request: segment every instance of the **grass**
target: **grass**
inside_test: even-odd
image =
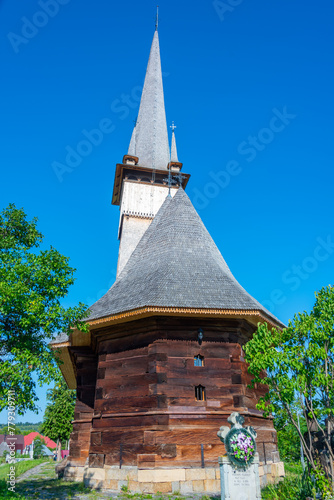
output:
[[[288,477],[299,476],[299,477],[302,476],[303,472],[303,469],[301,463],[284,463],[285,470],[286,474]]]
[[[28,476],[30,477],[26,480],[45,479],[45,478],[52,479],[56,479],[55,466],[55,462],[51,461],[43,467],[38,473]]]
[[[56,479],[42,478],[38,477],[38,478],[30,480],[30,478],[22,482],[16,484],[15,493],[9,492],[5,481],[0,481],[0,500],[14,499],[17,500],[30,500],[55,499],[66,498],[70,499],[84,493],[90,500],[96,499],[105,498],[101,496],[90,495],[90,490],[85,488],[82,483],[66,483]]]
[[[40,459],[23,461],[13,464],[9,464],[3,465],[0,469],[0,500],[10,499],[21,500],[26,500],[26,496],[23,489],[22,493],[18,493],[18,483],[15,488],[15,492],[13,492],[8,490],[7,477],[11,466],[15,465],[15,475],[16,479],[20,477],[23,473],[37,466],[46,461],[45,457]]]
[[[310,494],[309,489],[303,477],[303,471],[301,463],[284,463],[286,475],[284,480],[276,485],[269,485],[262,489],[261,493],[262,495],[262,500],[305,500]]]
[[[15,475],[17,479],[20,475],[34,467],[46,461],[48,459],[42,458],[41,459],[24,461],[13,464],[7,464],[1,467],[0,470],[0,480],[5,480],[10,471],[10,467],[15,466]]]
[[[178,500],[189,500],[189,497],[184,496],[179,493],[169,494],[164,494],[158,493],[154,494],[136,493],[132,493],[128,491],[123,490],[122,492],[118,494],[117,499],[120,500]],[[211,497],[207,495],[204,495],[196,497],[199,500],[216,500],[221,497],[213,496]]]

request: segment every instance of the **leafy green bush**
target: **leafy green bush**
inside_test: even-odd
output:
[[[8,488],[7,482],[4,480],[0,480],[0,499],[3,500],[11,499],[20,500],[25,500],[27,499],[23,496],[15,492],[9,491]]]
[[[312,488],[312,484],[310,480],[308,475],[299,475],[291,474],[281,482],[276,485],[269,485],[265,487],[262,491],[262,500],[306,500],[310,495],[313,499]]]
[[[278,447],[281,459],[285,462],[295,462],[299,460],[301,455],[300,444],[300,438],[296,429],[293,424],[289,424],[281,429],[277,429]]]

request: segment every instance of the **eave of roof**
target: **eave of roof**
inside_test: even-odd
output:
[[[135,321],[146,317],[155,316],[171,316],[184,317],[215,318],[219,317],[244,319],[255,326],[259,323],[263,323],[265,322],[271,327],[275,327],[281,329],[286,327],[280,320],[273,321],[273,318],[268,315],[263,311],[254,309],[255,310],[237,309],[205,309],[187,308],[165,307],[158,307],[150,306],[128,311],[121,313],[96,319],[89,320],[90,330],[92,331],[98,328],[104,327],[130,321]]]

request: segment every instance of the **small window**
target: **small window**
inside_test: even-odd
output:
[[[194,366],[204,366],[204,357],[200,355],[198,355],[194,357]]]
[[[206,394],[205,387],[204,387],[200,385],[195,387],[195,399],[198,401],[205,401],[206,399]]]

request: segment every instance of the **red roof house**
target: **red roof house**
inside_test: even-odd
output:
[[[24,446],[25,448],[30,445],[31,445],[34,440],[37,436],[44,440],[45,443],[47,447],[52,448],[56,448],[57,444],[52,440],[49,438],[45,436],[43,436],[39,433],[35,431],[23,437],[25,438],[24,439]]]

